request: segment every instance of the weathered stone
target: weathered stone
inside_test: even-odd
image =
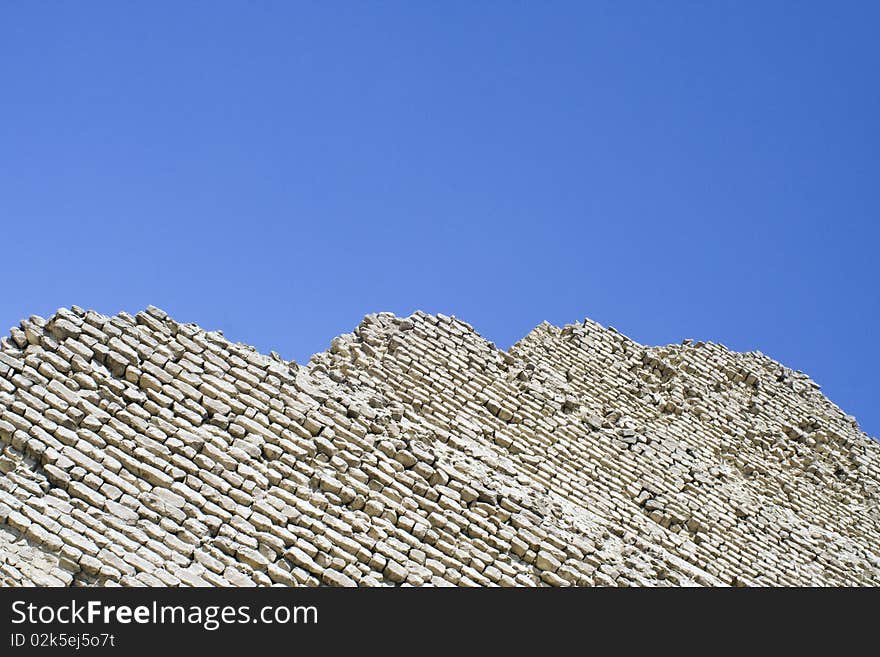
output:
[[[326,569],[321,576],[324,583],[331,586],[344,587],[353,587],[357,586],[356,581],[343,573],[330,569]]]
[[[56,318],[53,323],[53,334],[60,340],[71,337],[77,338],[82,332],[79,326],[63,318]]]
[[[178,508],[183,507],[186,501],[183,497],[165,488],[159,487],[154,487],[152,493],[166,504]]]
[[[561,564],[558,560],[549,553],[545,551],[542,551],[537,554],[535,561],[535,566],[541,570],[554,572],[558,570]]]
[[[591,321],[558,329],[544,323],[504,353],[457,319],[417,313],[403,320],[386,313],[371,316],[303,368],[226,341],[222,334],[175,323],[158,309],[110,318],[73,308],[47,321],[32,318],[0,345],[0,585],[127,585],[300,586],[455,585],[459,586],[680,585],[877,585],[880,532],[870,513],[880,482],[880,450],[806,378],[757,353],[737,354],[708,342],[646,348]]]
[[[405,581],[409,573],[405,567],[391,560],[389,560],[383,572],[386,577],[393,582],[398,583]]]

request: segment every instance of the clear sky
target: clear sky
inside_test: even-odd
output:
[[[0,13],[0,322],[12,327],[22,318],[74,304],[109,314],[157,304],[175,317],[302,362],[371,312],[422,310],[456,315],[505,348],[545,319],[559,325],[589,317],[651,345],[690,337],[721,342],[738,350],[757,349],[809,375],[870,434],[880,436],[878,258],[880,242],[880,38],[880,3],[818,2],[125,2],[2,2]]]

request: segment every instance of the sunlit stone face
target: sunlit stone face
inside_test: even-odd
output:
[[[47,321],[33,316],[3,340],[0,359],[0,584],[297,585],[734,585],[879,584],[880,569],[880,449],[807,378],[758,353],[738,354],[710,342],[647,348],[589,320],[560,329],[544,323],[503,353],[458,319],[417,313],[403,320],[387,313],[367,316],[354,332],[334,339],[329,349],[302,367],[227,341],[222,334],[175,322],[158,309],[107,317],[73,307]]]

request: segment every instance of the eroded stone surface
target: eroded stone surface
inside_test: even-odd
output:
[[[499,351],[459,319],[418,313],[402,319],[386,313],[372,315],[302,367],[172,319],[158,309],[109,317],[75,308],[20,323],[0,347],[0,584],[5,585],[492,585],[827,585],[880,583],[880,449],[806,377],[758,353],[738,354],[710,342],[649,348],[589,321],[560,329],[543,323],[507,352]]]

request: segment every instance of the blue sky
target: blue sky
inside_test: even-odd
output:
[[[880,435],[877,259],[880,242],[879,5],[873,2],[480,2],[281,2],[3,3],[0,9],[0,266],[0,322],[12,326],[24,317],[75,304],[110,314],[157,304],[176,317],[303,362],[370,312],[423,310],[457,315],[504,348],[545,319],[558,325],[590,317],[651,345],[692,337],[763,352],[810,375],[872,435]]]

